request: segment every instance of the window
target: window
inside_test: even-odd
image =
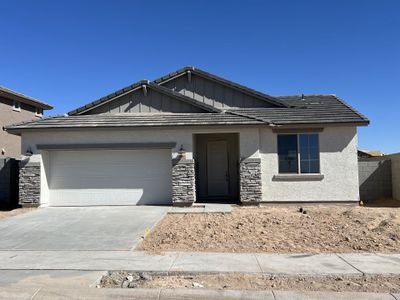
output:
[[[21,109],[20,102],[16,101],[14,101],[13,104],[13,110],[15,111],[19,111],[17,112],[21,111]]]
[[[36,107],[35,111],[35,115],[39,117],[42,117],[43,113],[43,109],[39,108]]]
[[[319,139],[318,134],[283,134],[278,136],[278,146],[279,168],[279,173],[300,173],[304,174],[315,173],[320,173],[319,150]]]
[[[300,163],[300,167],[301,173],[320,173],[319,158],[319,147],[318,134],[299,134]]]
[[[278,135],[278,145],[279,167],[279,173],[298,173],[298,158],[297,135]]]

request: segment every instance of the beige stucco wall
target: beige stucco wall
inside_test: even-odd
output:
[[[172,151],[172,158],[177,156],[181,144],[186,152],[186,158],[189,159],[193,158],[193,134],[208,133],[239,133],[240,157],[259,157],[259,132],[258,128],[213,128],[188,129],[148,129],[126,130],[89,130],[38,132],[29,132],[22,134],[22,149],[31,148],[34,154],[30,160],[33,161],[41,161],[41,206],[47,206],[49,202],[48,178],[50,178],[49,169],[49,159],[48,151],[39,151],[36,147],[37,144],[68,144],[101,143],[127,143],[176,142],[176,147]]]
[[[62,144],[97,143],[139,143],[176,142],[176,147],[172,152],[175,158],[182,144],[188,159],[193,158],[193,134],[208,133],[239,133],[240,138],[239,142],[240,146],[240,156],[245,158],[250,157],[259,157],[259,133],[258,128],[245,128],[241,127],[221,128],[212,127],[208,128],[202,128],[160,129],[150,129],[104,130],[86,130],[64,131],[28,132],[22,134],[22,149],[26,149],[30,147],[35,154],[41,152],[36,149],[36,144]]]
[[[321,180],[305,180],[277,181],[272,178],[278,173],[277,136],[271,129],[260,129],[260,139],[261,143],[260,154],[262,162],[263,200],[266,201],[359,201],[359,195],[357,153],[357,133],[355,127],[326,127],[323,131],[319,133],[320,153],[320,168],[321,174],[325,177]]]
[[[13,101],[2,97],[0,97],[0,154],[0,158],[9,157],[15,158],[19,159],[21,154],[21,137],[14,135],[8,133],[2,129],[5,126],[16,123],[38,119],[39,117],[35,116],[35,108],[31,106],[21,103],[21,111],[13,111]],[[3,148],[5,152],[3,155],[1,152]],[[26,149],[23,149],[23,153],[25,153]]]
[[[48,164],[45,150],[42,154],[36,148],[36,144],[123,143],[168,142],[176,142],[176,148],[172,150],[172,157],[176,156],[181,146],[185,149],[188,160],[193,157],[193,134],[204,133],[239,133],[240,154],[241,158],[261,158],[262,168],[262,183],[263,201],[359,201],[357,153],[357,138],[356,127],[329,127],[320,132],[320,152],[321,172],[324,176],[323,180],[313,181],[274,181],[273,177],[278,174],[277,137],[270,128],[222,128],[210,127],[207,128],[155,129],[118,130],[87,130],[65,131],[27,132],[22,134],[22,149],[32,148],[34,154],[34,159],[42,160],[42,203],[47,203],[47,181],[46,164]]]

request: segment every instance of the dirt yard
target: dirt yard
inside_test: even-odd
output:
[[[0,210],[0,219],[1,219],[17,215],[31,211],[37,208],[15,208],[17,209],[9,210]]]
[[[400,246],[400,208],[386,208],[330,206],[320,206],[304,207],[305,212],[299,212],[299,207],[291,207],[255,208],[235,208],[232,213],[222,214],[168,214],[152,232],[138,246],[138,250],[145,250],[154,252],[173,251],[245,252],[300,253],[342,252],[373,252],[392,253],[399,252]]]
[[[154,276],[148,274],[121,272],[109,272],[109,274],[102,277],[100,287],[111,288],[202,288],[220,289],[263,290],[267,289],[282,290],[315,291],[332,291],[341,292],[345,291],[360,292],[375,292],[396,293],[400,292],[400,276],[384,276],[380,275],[368,276],[326,276],[320,277],[298,276],[294,277],[263,275],[239,274],[197,275],[193,276],[187,275]]]

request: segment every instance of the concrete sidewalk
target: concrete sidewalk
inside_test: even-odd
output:
[[[220,273],[238,272],[245,273],[300,275],[328,275],[343,274],[347,275],[374,274],[400,274],[400,254],[295,254],[291,255],[279,254],[249,253],[215,253],[193,252],[167,252],[160,254],[153,254],[137,251],[0,251],[0,270],[71,270],[94,271],[117,270],[161,272]]]
[[[400,300],[400,294],[372,293],[357,293],[345,292],[341,293],[335,292],[304,292],[267,290],[263,291],[216,290],[204,289],[67,289],[22,287],[16,288],[0,289],[0,299],[31,299],[35,300],[44,299],[132,299],[151,300],[194,299],[205,299],[234,300],[238,299],[247,300],[306,300],[315,300],[319,299],[330,300],[343,300],[347,299],[358,300]]]

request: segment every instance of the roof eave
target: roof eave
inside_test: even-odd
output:
[[[274,125],[278,127],[284,127],[288,128],[289,127],[310,126],[320,126],[318,127],[325,126],[358,126],[356,127],[363,126],[368,126],[370,122],[368,121],[370,120],[366,120],[362,121],[351,121],[353,122],[345,121],[341,122],[339,121],[335,121],[331,122],[327,121],[321,122],[312,122],[308,123],[306,122],[302,122],[284,123],[274,122]]]
[[[31,98],[27,97],[25,97],[21,94],[18,93],[5,90],[1,89],[3,90],[0,90],[0,95],[8,99],[9,99],[17,101],[36,107],[46,110],[54,109],[53,108],[53,106],[44,102]]]
[[[166,124],[160,125],[149,125],[127,126],[88,126],[70,127],[64,126],[66,127],[40,127],[10,128],[6,129],[7,132],[16,135],[20,135],[24,132],[43,131],[49,131],[82,130],[82,129],[89,130],[95,129],[102,130],[116,130],[142,128],[152,128],[156,129],[160,128],[181,127],[220,127],[220,126],[224,127],[228,126],[241,127],[257,127],[264,126],[267,124],[259,123],[251,123],[253,122],[245,123],[232,123],[226,122],[228,123],[205,124],[201,124],[201,123],[193,125],[189,124],[178,124],[170,125]]]

